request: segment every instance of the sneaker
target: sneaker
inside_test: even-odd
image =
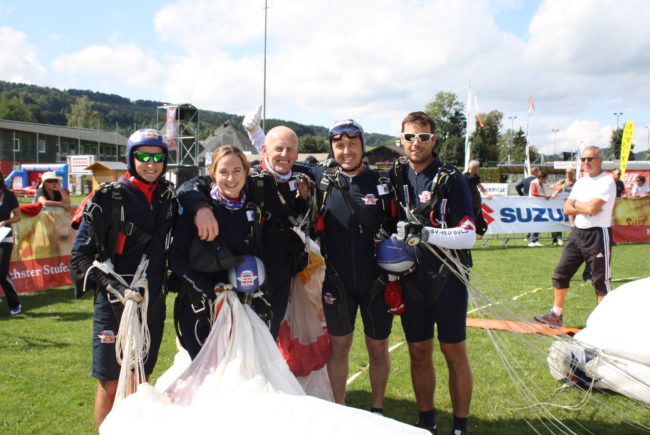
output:
[[[562,239],[560,239],[557,241],[557,245],[559,246],[563,246],[564,244]]]
[[[529,244],[528,242],[528,247],[543,247],[543,244],[542,244],[538,242],[530,242]]]
[[[562,327],[562,314],[558,315],[555,314],[552,309],[542,315],[538,315],[534,316],[534,320],[540,323],[546,324],[552,327]]]
[[[456,430],[452,430],[451,435],[467,435],[467,431],[459,429],[454,429]]]
[[[16,315],[20,313],[21,313],[22,305],[18,305],[16,308],[10,309],[10,315]]]
[[[437,426],[435,423],[431,426],[428,426],[423,424],[419,421],[413,426],[427,430],[432,434],[436,434],[437,432]]]

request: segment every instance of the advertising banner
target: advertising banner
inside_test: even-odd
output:
[[[487,234],[525,233],[530,232],[557,232],[570,230],[569,219],[562,211],[565,199],[548,199],[533,197],[513,197],[495,196],[491,200],[483,199],[483,216],[488,226]]]
[[[615,242],[650,242],[650,200],[647,198],[618,198],[613,213],[613,238]]]
[[[69,264],[71,248],[74,232],[71,228],[71,220],[70,213],[58,207],[44,207],[43,211],[32,217],[23,213],[21,220],[13,226],[14,230],[14,245],[9,266],[9,274],[18,292],[27,292],[52,288],[72,284],[69,269]]]

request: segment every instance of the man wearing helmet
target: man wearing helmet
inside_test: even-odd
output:
[[[418,426],[436,432],[434,409],[435,374],[432,360],[434,325],[437,325],[438,340],[449,370],[449,386],[454,418],[452,434],[465,435],[472,390],[472,378],[465,342],[466,335],[465,326],[468,298],[462,272],[443,265],[441,258],[448,262],[469,264],[468,250],[476,242],[470,191],[464,177],[453,166],[442,164],[434,150],[436,144],[435,123],[425,112],[414,112],[406,116],[402,123],[401,140],[406,156],[396,161],[390,174],[401,209],[401,221],[397,225],[399,236],[413,247],[418,264],[413,272],[401,277],[406,308],[401,318],[409,348],[412,381],[419,412]]]
[[[388,351],[388,340],[392,326],[392,318],[383,296],[387,281],[386,274],[380,270],[375,258],[375,242],[391,232],[391,221],[390,192],[388,180],[362,162],[364,155],[364,131],[358,123],[351,119],[346,119],[335,124],[329,131],[330,150],[334,160],[324,166],[297,162],[294,169],[308,174],[318,186],[319,216],[315,226],[326,262],[326,273],[322,288],[322,302],[330,338],[329,357],[327,365],[335,402],[345,404],[346,382],[349,368],[348,363],[357,311],[361,313],[370,365],[369,370],[371,389],[371,411],[383,415],[383,402],[390,369],[390,359]]]
[[[166,168],[168,153],[167,144],[159,131],[152,129],[140,129],[130,136],[126,147],[127,172],[116,182],[103,185],[92,197],[85,209],[84,216],[72,247],[71,266],[78,274],[88,274],[89,280],[97,284],[94,306],[92,376],[98,379],[99,383],[96,394],[94,413],[96,424],[98,428],[113,406],[120,370],[115,353],[115,342],[123,306],[114,291],[123,297],[128,290],[109,274],[92,267],[94,261],[104,264],[105,270],[111,269],[128,281],[144,258],[149,258],[146,273],[148,288],[147,322],[151,338],[149,352],[144,365],[147,378],[155,366],[162,337],[165,314],[165,293],[163,289],[170,233],[176,211],[172,197],[171,185],[162,178]]]

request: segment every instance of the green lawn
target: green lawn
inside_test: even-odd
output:
[[[15,318],[7,318],[5,301],[0,318],[0,433],[91,434],[94,430],[92,412],[96,382],[90,377],[91,297],[73,300],[71,288],[48,290],[22,296],[24,312]],[[560,430],[537,420],[540,412],[524,408],[532,404],[518,393],[525,387],[541,401],[564,405],[576,405],[585,395],[576,388],[555,391],[561,385],[549,376],[546,359],[550,338],[536,335],[522,335],[499,331],[491,332],[469,328],[468,333],[469,351],[474,373],[474,392],[469,430],[473,433],[510,434],[533,433],[528,421],[541,433],[556,433]],[[508,250],[492,240],[486,249],[479,242],[473,253],[475,266],[472,283],[492,301],[501,303],[481,310],[482,316],[518,319],[528,319],[535,313],[546,311],[552,303],[550,276],[561,252],[558,247],[527,248],[521,238],[510,241]],[[635,429],[621,423],[621,418],[608,412],[608,407],[650,426],[650,413],[648,409],[620,395],[595,390],[591,399],[580,411],[552,409],[551,413],[578,433],[635,433]],[[401,344],[392,353],[392,370],[384,408],[387,416],[412,424],[417,417],[410,381],[407,348]],[[615,286],[649,273],[649,245],[618,245],[614,247],[612,266]],[[367,357],[358,326],[350,364],[350,372],[364,371],[349,387],[348,402],[351,407],[368,408],[370,399],[368,377],[366,371]],[[594,289],[578,279],[573,281],[567,299],[565,322],[568,326],[583,327],[595,303]],[[448,433],[451,420],[451,408],[448,394],[446,367],[437,349],[434,356],[439,369],[436,404],[439,433]],[[172,364],[175,349],[170,298],[163,346],[154,379]],[[513,384],[500,359],[497,347],[510,364],[512,376],[519,376],[522,382]],[[400,323],[396,319],[390,344],[396,344],[404,340]]]

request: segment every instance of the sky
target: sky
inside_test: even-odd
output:
[[[355,118],[369,131],[399,136],[402,117],[412,111],[423,110],[439,91],[453,92],[464,105],[470,83],[482,113],[497,109],[504,114],[503,129],[528,129],[529,142],[544,153],[575,151],[580,144],[607,146],[612,130],[633,120],[635,152],[650,148],[650,30],[650,4],[645,0],[345,0],[267,0],[266,116],[328,127],[340,119]],[[80,1],[0,0],[0,80],[66,89],[84,89],[120,95],[132,100],[145,99],[177,104],[190,103],[202,109],[242,114],[252,111],[263,101],[264,65],[264,0]],[[528,114],[531,94],[536,108]]]

